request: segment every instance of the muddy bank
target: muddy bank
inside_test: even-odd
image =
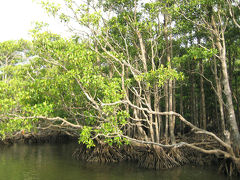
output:
[[[123,161],[131,161],[137,163],[139,167],[153,169],[157,170],[162,169],[168,169],[189,164],[196,166],[208,166],[213,165],[219,167],[218,171],[229,175],[229,172],[232,171],[231,175],[239,176],[240,172],[239,172],[236,167],[234,171],[234,166],[231,161],[222,157],[217,157],[213,155],[206,154],[190,148],[189,147],[169,148],[162,148],[158,146],[137,144],[138,143],[133,143],[129,145],[124,145],[120,147],[116,146],[117,145],[110,146],[107,144],[96,142],[95,147],[87,148],[84,144],[80,144],[73,154],[73,157],[79,160],[88,162],[109,163],[115,163]],[[184,140],[188,139],[188,142],[200,142],[196,144],[200,147],[211,148],[221,148],[218,144],[210,139],[205,139],[203,140],[201,136],[196,136],[194,137],[184,137],[178,138],[178,141]]]
[[[190,164],[196,166],[200,166],[213,165],[219,167],[219,171],[229,174],[232,169],[236,169],[229,159],[225,159],[222,157],[216,157],[215,155],[211,155],[205,154],[193,149],[184,146],[176,148],[162,148],[158,146],[150,145],[145,145],[137,143],[132,143],[128,145],[118,146],[117,145],[109,146],[108,144],[100,142],[95,142],[95,147],[88,148],[83,144],[79,144],[77,148],[73,153],[73,157],[79,160],[87,162],[110,163],[116,163],[124,161],[130,161],[136,163],[138,167],[158,170],[161,169],[168,169],[185,165]],[[0,145],[10,145],[15,143],[22,144],[20,143],[29,144],[56,143],[60,143],[73,142],[78,143],[78,137],[73,137],[61,132],[53,132],[34,134],[19,134],[16,136],[0,141]],[[178,142],[183,141],[191,143],[198,142],[198,147],[213,148],[221,148],[218,144],[210,139],[204,139],[200,136],[187,136],[183,137],[178,137],[177,140]],[[232,174],[239,176],[240,172],[234,170]]]
[[[2,140],[0,140],[0,145],[11,145],[16,143],[17,144],[34,144],[53,143],[63,143],[71,141],[76,141],[77,143],[78,137],[73,137],[61,132],[59,132],[53,131],[55,132],[39,133],[32,133],[24,134],[20,133],[12,137],[7,137],[6,139]]]
[[[217,164],[217,158],[213,155],[207,155],[203,153],[199,153],[199,152],[186,147],[178,148],[164,149],[160,147],[134,144],[129,145],[125,145],[121,147],[115,146],[110,146],[106,144],[96,144],[96,146],[89,149],[84,144],[80,144],[73,154],[76,159],[85,161],[89,162],[108,163],[114,163],[124,161],[132,161],[137,163],[139,167],[154,169],[167,169],[187,164],[202,165],[208,165]]]

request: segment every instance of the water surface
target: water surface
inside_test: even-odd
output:
[[[31,145],[15,145],[8,147],[0,147],[0,180],[156,180],[160,179],[173,180],[212,180],[216,179],[221,180],[227,179],[227,177],[217,173],[217,168],[211,167],[197,167],[187,166],[176,168],[169,170],[163,170],[159,171],[142,169],[137,167],[136,164],[131,163],[109,164],[108,165],[93,163],[86,163],[78,161],[72,158],[72,153],[77,144],[71,143],[66,144],[53,144]]]

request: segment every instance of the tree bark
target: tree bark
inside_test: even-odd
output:
[[[183,108],[183,89],[181,85],[180,90],[180,105],[179,110],[180,108],[180,113],[183,117],[184,116],[183,113],[184,115]],[[183,135],[184,133],[184,123],[180,122],[180,130]]]
[[[206,110],[205,99],[204,84],[203,78],[204,77],[200,76],[200,83],[201,99],[201,123],[204,130],[206,130],[206,126],[207,122],[206,117]],[[204,67],[202,62],[202,58],[199,63],[200,65],[200,72],[203,76],[204,72]]]
[[[147,61],[146,54],[146,50],[145,46],[141,33],[138,29],[136,29],[136,33],[138,37],[139,42],[141,51],[141,59],[143,66],[144,73],[147,73],[148,72]],[[147,102],[148,107],[150,110],[152,105],[150,89],[147,84],[146,86],[145,84],[145,95]],[[152,114],[149,114],[149,133],[152,141],[154,142],[154,135],[153,122],[153,118]]]
[[[168,86],[167,82],[164,86],[164,90],[165,100],[165,111],[168,111],[169,110],[169,106],[167,105],[169,104],[168,97]],[[165,134],[166,142],[168,142],[168,132],[169,128],[168,125],[169,127],[168,121],[169,123],[168,119],[169,117],[167,114],[165,117]]]
[[[173,111],[176,112],[176,99],[175,95],[176,91],[176,81],[174,78],[173,83]],[[177,117],[173,116],[174,130],[175,128],[175,124],[176,118]]]
[[[159,124],[159,115],[155,115],[154,117],[155,131],[155,138],[157,143],[161,142],[160,141],[159,128],[160,125]],[[159,112],[159,99],[158,88],[157,84],[153,85],[155,86],[154,89],[154,111]]]
[[[239,87],[238,82],[238,77],[236,74],[235,79],[235,87],[236,91],[235,89],[236,94],[235,92],[236,96],[236,100],[237,108],[236,118],[238,119],[238,123],[240,123],[239,120],[240,122],[240,105],[239,100],[240,102],[239,96],[239,92],[238,91]]]
[[[190,62],[190,72],[191,70],[190,75],[191,91],[190,99],[190,103],[191,117],[191,122],[195,125],[197,125],[196,114],[195,96],[195,77],[193,72],[194,70],[194,66],[193,62]]]
[[[226,97],[226,101],[228,116],[228,120],[231,128],[232,134],[232,138],[234,143],[234,147],[235,145],[237,149],[240,149],[240,138],[238,126],[236,120],[233,103],[232,100],[232,95],[229,82],[227,68],[225,52],[225,46],[222,50],[221,48],[222,54],[220,55],[221,61],[222,70],[223,78],[222,82],[224,89],[224,93]],[[218,45],[217,45],[217,46],[221,47]]]
[[[138,121],[136,124],[136,128],[138,133],[136,134],[135,132],[134,135],[135,136],[137,135],[138,137],[136,138],[143,139],[146,141],[147,141],[149,140],[146,133],[142,127],[142,122]],[[134,118],[136,119],[138,119],[142,118],[140,116],[140,111],[134,108],[133,110]],[[140,103],[138,97],[134,96],[134,100],[135,100],[137,106],[139,106]]]
[[[221,129],[223,133],[225,130],[225,124],[224,111],[223,106],[224,106],[223,102],[222,93],[222,89],[218,75],[217,64],[215,56],[213,59],[214,65],[214,75],[216,84],[217,94],[217,98],[219,105],[220,115],[220,119]]]
[[[211,22],[213,29],[213,33],[215,37],[216,41],[216,46],[219,52],[219,58],[221,62],[221,68],[223,77],[222,78],[222,83],[224,90],[225,91],[223,91],[226,97],[226,107],[228,115],[228,117],[227,119],[231,128],[231,135],[233,142],[233,146],[236,152],[238,153],[240,148],[240,138],[238,126],[236,120],[233,103],[232,98],[232,93],[230,87],[228,73],[226,59],[226,49],[225,42],[224,33],[223,29],[221,33],[218,32],[218,31],[216,23],[213,14],[211,17]]]
[[[169,41],[169,36],[171,42],[171,35],[169,35],[168,24],[170,19],[168,14],[165,14],[164,17],[164,31],[166,47],[167,63],[169,69],[171,69],[171,47]],[[168,98],[169,104],[168,111],[172,111],[173,109],[173,96],[172,79],[169,79],[168,84]],[[169,117],[169,125],[170,135],[171,143],[175,143],[175,137],[174,132],[175,122],[173,121],[173,117],[171,114]]]

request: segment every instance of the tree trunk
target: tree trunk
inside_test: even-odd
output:
[[[175,91],[176,86],[176,81],[174,78],[173,83],[173,111],[176,112],[176,98],[175,96],[176,90]],[[175,121],[176,117],[174,116],[173,116],[174,130],[175,128]]]
[[[168,84],[167,82],[164,86],[164,90],[165,100],[165,111],[168,112],[169,108],[168,104],[169,106],[168,95]],[[165,134],[166,142],[168,142],[168,128],[169,130],[168,124],[169,126],[168,121],[169,123],[168,118],[169,117],[167,114],[165,117]]]
[[[206,123],[207,125],[206,118],[206,110],[205,99],[204,84],[203,78],[204,77],[200,76],[200,82],[201,98],[201,124],[204,130],[205,129],[206,131]],[[203,76],[204,72],[204,67],[202,62],[202,58],[199,63],[200,63],[200,72]]]
[[[166,46],[165,44],[166,50],[167,60],[168,68],[171,69],[171,48],[168,37],[169,38],[171,42],[171,35],[169,35],[168,24],[170,19],[168,14],[164,14],[164,30],[165,40]],[[168,84],[168,102],[169,104],[168,111],[173,111],[173,92],[172,83],[172,79],[169,79]],[[173,116],[171,114],[169,117],[169,123],[170,137],[171,143],[173,143],[174,145],[175,141],[174,128],[175,124],[173,120]]]
[[[131,137],[132,135],[131,134],[132,130],[131,132],[132,127],[129,125],[128,124],[127,129],[126,131],[128,136]],[[127,104],[125,105],[126,111],[129,115],[130,112],[129,105]],[[129,97],[129,89],[127,88],[125,88],[125,92],[127,97]],[[129,71],[127,67],[125,75],[126,73],[125,77],[126,76],[127,79],[129,75]],[[127,120],[130,124],[131,122],[130,118],[129,117]]]
[[[139,136],[135,138],[139,139],[142,139],[146,141],[148,141],[149,140],[146,133],[142,127],[142,122],[138,121],[137,121],[136,125],[137,133],[138,134],[134,133],[134,136]],[[139,110],[138,110],[134,108],[133,112],[135,120],[136,119],[141,119]],[[134,101],[135,99],[134,103],[135,101],[137,106],[139,106],[140,103],[138,97],[134,96]]]
[[[238,83],[238,77],[236,74],[235,79],[235,90],[236,88],[235,92],[236,91],[235,95],[236,93],[236,98],[237,110],[236,117],[238,121],[239,124],[240,122],[239,123],[240,120],[240,106],[239,99],[240,101],[239,97],[238,88],[239,90]]]
[[[197,125],[196,114],[195,110],[196,112],[195,98],[195,79],[193,71],[194,71],[194,65],[192,61],[190,64],[190,72],[191,70],[190,75],[191,91],[190,99],[190,103],[191,117],[191,122],[195,125]]]
[[[183,89],[181,85],[180,90],[180,109],[179,107],[180,111],[180,113],[183,117],[184,116],[183,112],[184,114],[183,109]],[[180,122],[180,128],[183,135],[184,133],[184,123]]]
[[[155,118],[154,124],[155,122],[155,132],[156,138],[155,138],[157,143],[161,142],[160,141],[160,136],[159,131],[160,133],[159,128],[160,124],[159,123],[159,115],[155,115],[155,116],[154,120]],[[158,88],[157,84],[155,84],[155,88],[153,89],[155,89],[154,94],[154,111],[159,112],[159,99]]]
[[[141,33],[138,29],[136,29],[136,33],[138,37],[139,42],[141,51],[141,59],[143,67],[144,73],[147,73],[148,72],[147,61],[146,54],[146,50],[145,46]],[[147,84],[146,86],[145,84],[145,93],[144,91],[147,102],[147,104],[149,109],[152,110],[151,105],[152,107],[151,96],[150,89]],[[154,143],[154,137],[153,120],[153,115],[151,114],[149,114],[149,131],[152,143],[153,141]]]
[[[227,69],[226,56],[226,49],[224,36],[224,32],[221,32],[221,34],[219,34],[215,20],[213,14],[211,17],[211,21],[214,32],[215,37],[216,41],[216,46],[219,52],[219,58],[221,62],[221,68],[223,77],[222,78],[222,84],[224,89],[224,93],[226,97],[226,109],[228,114],[228,118],[227,119],[231,128],[231,137],[233,141],[233,145],[235,152],[237,152],[238,154],[240,147],[240,138],[238,126],[236,120],[233,103],[232,98],[232,93],[230,87],[228,73]]]
[[[221,60],[222,71],[223,77],[222,83],[224,88],[224,93],[226,97],[226,102],[228,115],[228,119],[231,129],[232,133],[232,137],[234,144],[239,151],[240,147],[240,138],[238,126],[236,120],[233,103],[232,100],[232,95],[229,82],[227,68],[225,52],[225,48],[224,46],[222,50],[221,48],[221,52],[222,52],[220,56]],[[220,49],[219,50],[220,52]]]
[[[219,78],[218,79],[218,75],[217,64],[215,56],[214,58],[214,75],[216,84],[217,94],[217,99],[219,104],[220,116],[220,121],[222,133],[225,131],[225,124],[224,111],[223,106],[224,106],[223,102],[222,93],[222,89]]]
[[[228,62],[229,66],[228,70],[229,74],[229,83],[231,91],[233,90],[232,87],[232,82],[233,72],[234,66],[232,64],[231,51],[229,48],[228,53]]]

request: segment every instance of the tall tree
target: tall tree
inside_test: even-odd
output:
[[[224,89],[224,94],[226,98],[226,108],[228,116],[227,119],[230,125],[231,129],[231,136],[233,141],[233,145],[238,153],[240,146],[240,139],[238,127],[235,114],[234,109],[232,98],[232,93],[230,87],[228,71],[227,66],[226,43],[225,36],[225,31],[227,26],[229,22],[229,18],[227,15],[228,8],[225,8],[227,5],[225,1],[195,1],[187,0],[183,2],[184,5],[179,4],[179,8],[185,6],[185,8],[192,10],[188,13],[180,10],[180,14],[189,21],[201,28],[204,28],[208,33],[208,38],[212,40],[218,51],[217,58],[221,61],[222,82],[221,82]],[[190,13],[195,14],[194,18]]]

